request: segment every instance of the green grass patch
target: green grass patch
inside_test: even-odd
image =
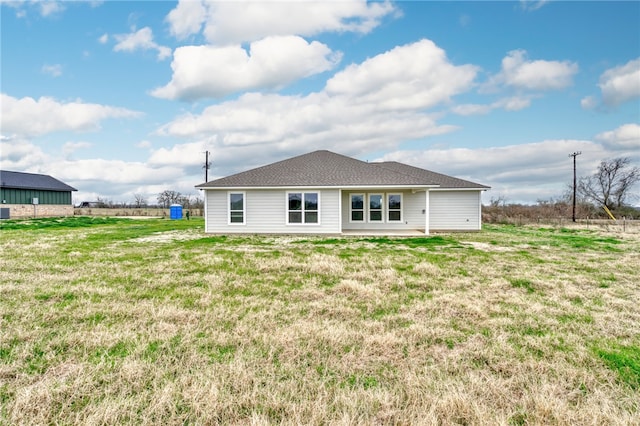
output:
[[[367,375],[363,375],[351,374],[346,379],[346,380],[340,385],[344,387],[369,389],[377,387],[380,385],[378,378],[374,376]]]
[[[534,284],[529,279],[521,278],[510,278],[509,281],[514,288],[521,288],[525,289],[528,293],[535,293],[536,291]]]
[[[123,218],[103,217],[75,216],[69,217],[40,218],[30,219],[24,219],[6,220],[0,221],[0,230],[30,230],[45,229],[49,230],[71,228],[80,228],[121,224],[128,220]]]
[[[619,252],[622,242],[619,238],[604,236],[596,231],[592,230],[560,228],[537,228],[525,226],[507,225],[492,225],[483,225],[483,229],[490,231],[495,234],[510,238],[511,241],[500,241],[502,244],[525,240],[530,247],[545,247],[549,246],[554,247],[571,249],[580,252],[588,251]]]
[[[640,389],[640,346],[632,345],[623,345],[616,343],[604,344],[593,347],[593,351],[609,368],[617,373],[620,380],[636,390]]]
[[[587,314],[565,313],[557,316],[558,321],[564,324],[571,323],[575,323],[592,324],[594,321],[593,315]]]
[[[131,352],[131,345],[129,342],[121,341],[110,346],[98,348],[90,356],[90,361],[95,364],[104,364],[113,365],[129,355]]]

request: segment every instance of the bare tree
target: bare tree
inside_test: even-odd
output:
[[[134,194],[134,204],[136,208],[144,207],[147,205],[147,201],[145,197],[141,194]]]
[[[165,208],[168,208],[172,204],[176,203],[180,203],[183,199],[181,193],[176,191],[170,190],[165,190],[157,196],[157,202]]]
[[[580,178],[577,189],[581,196],[591,201],[604,206],[610,209],[624,206],[627,199],[632,195],[631,192],[633,186],[640,181],[640,168],[631,165],[631,160],[627,157],[623,157],[601,162],[596,173],[591,176]]]
[[[96,200],[96,206],[99,208],[109,208],[113,207],[114,204],[113,201],[106,198],[101,198],[103,197],[98,196]]]
[[[191,208],[200,209],[204,209],[204,201],[203,199],[196,196],[195,196],[193,200],[191,202]]]
[[[191,207],[191,196],[189,195],[182,195],[177,202],[187,209]]]
[[[507,203],[507,197],[503,195],[498,195],[497,198],[491,197],[489,205],[493,207],[500,207],[500,206],[504,207]]]

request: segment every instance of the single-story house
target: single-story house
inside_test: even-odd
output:
[[[347,232],[383,232],[420,231],[427,234],[431,231],[468,231],[481,229],[481,193],[490,187],[396,162],[366,162],[328,151],[322,150],[302,155],[195,186],[204,191],[205,219],[205,233],[341,234]]]
[[[74,214],[72,200],[72,192],[78,190],[49,175],[1,170],[0,175],[0,196],[3,218],[9,218],[40,217],[71,216]]]

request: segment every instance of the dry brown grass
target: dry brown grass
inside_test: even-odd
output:
[[[600,358],[593,348],[640,347],[640,235],[497,226],[480,233],[446,235],[420,239],[328,239],[296,237],[206,237],[199,228],[174,230],[168,220],[77,229],[71,228],[3,230],[0,266],[0,424],[351,424],[538,424],[639,425],[640,389]]]

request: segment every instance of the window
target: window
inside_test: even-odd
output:
[[[318,193],[304,193],[304,223],[318,223]]]
[[[292,224],[315,224],[319,223],[319,194],[314,192],[308,193],[287,193],[287,223]]]
[[[351,222],[364,222],[364,194],[351,194],[351,205],[350,218]]]
[[[383,222],[383,194],[369,194],[369,222]]]
[[[396,193],[353,193],[349,194],[349,221],[352,223],[356,222],[383,223],[398,223],[403,222],[403,193],[400,192]]]
[[[245,224],[245,193],[241,192],[242,193],[229,193],[229,224]]]
[[[387,198],[388,200],[387,206],[388,218],[388,222],[397,222],[402,221],[402,194],[388,194]]]

